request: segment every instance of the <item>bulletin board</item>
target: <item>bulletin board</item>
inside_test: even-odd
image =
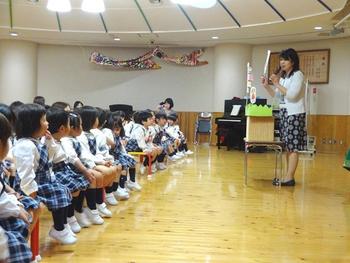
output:
[[[330,58],[330,49],[322,49],[318,50],[307,50],[297,51],[299,56],[300,64],[300,70],[304,73],[305,79],[308,79],[311,84],[325,84],[329,83]],[[279,53],[275,52],[271,54],[269,62],[269,76],[276,71],[279,65]]]

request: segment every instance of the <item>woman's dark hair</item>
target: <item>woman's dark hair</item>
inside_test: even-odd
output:
[[[78,111],[81,117],[82,121],[83,132],[84,131],[88,131],[92,128],[95,123],[97,118],[98,118],[98,112],[96,108],[91,106],[83,106],[83,107],[78,110],[80,111]]]
[[[103,108],[96,107],[96,109],[98,113],[99,127],[103,127],[105,124],[107,120],[108,111],[107,113],[107,111],[102,109]]]
[[[74,109],[83,107],[85,105],[80,101],[75,101],[73,107]]]
[[[297,53],[294,49],[291,48],[284,50],[282,50],[279,56],[280,59],[286,60],[290,61],[293,65],[292,66],[293,68],[289,75],[287,77],[287,73],[283,71],[281,77],[284,78],[288,77],[287,78],[291,77],[294,73],[295,72],[300,70],[300,66],[299,57]]]
[[[2,114],[0,112],[0,138],[1,146],[5,146],[5,145],[7,142],[12,133],[12,129],[10,123],[6,117]]]
[[[69,116],[69,112],[59,108],[51,107],[51,108],[47,110],[46,116],[48,123],[49,121],[49,126],[48,130],[53,134],[57,133],[62,125],[67,127],[68,125]]]
[[[164,118],[162,119],[167,119],[167,114],[166,116],[165,112],[159,111],[161,112],[158,112],[155,114],[155,118],[158,119],[158,120]]]
[[[41,126],[40,119],[45,115],[46,111],[44,107],[38,104],[24,104],[19,107],[18,107],[16,124],[15,125],[15,130],[17,138],[32,137],[34,133],[40,130]]]
[[[38,104],[45,107],[45,98],[42,96],[36,96],[35,98],[34,96],[33,103]]]
[[[167,98],[167,100],[166,98],[164,102],[169,104],[170,106],[169,110],[170,108],[171,110],[174,106],[174,103],[172,98]]]
[[[74,129],[80,128],[81,123],[81,119],[80,115],[76,112],[71,112],[69,113],[70,127]]]
[[[153,115],[149,112],[145,110],[146,111],[142,111],[138,112],[137,116],[137,120],[135,120],[135,124],[136,123],[143,125],[143,122],[147,122],[147,119],[152,117]]]
[[[7,118],[11,125],[15,124],[14,123],[15,118],[13,113],[8,105],[1,103],[0,104],[0,113],[1,113]]]
[[[60,102],[57,102],[53,103],[51,107],[60,109],[65,110],[68,106],[70,109],[70,105],[68,103],[59,101]]]

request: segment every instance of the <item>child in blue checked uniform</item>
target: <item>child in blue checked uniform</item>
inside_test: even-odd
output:
[[[15,263],[27,263],[31,262],[32,254],[26,239],[28,235],[29,215],[20,204],[14,196],[8,195],[5,191],[5,185],[0,176],[0,227],[4,230],[7,240],[8,254],[3,256],[8,257],[8,262]],[[11,127],[7,119],[0,113],[0,161],[2,161],[6,156],[9,149],[8,140],[11,134]],[[1,252],[3,254],[3,247]]]
[[[35,226],[41,212],[40,205],[36,200],[28,196],[22,195],[20,189],[13,189],[14,185],[14,181],[16,173],[16,171],[13,160],[12,149],[15,142],[15,138],[13,134],[12,134],[8,141],[9,149],[8,153],[4,161],[0,162],[0,166],[2,167],[2,178],[5,184],[5,190],[7,194],[15,196],[17,199],[23,206],[26,211],[29,212],[32,218],[32,222],[29,226],[29,232],[30,234],[34,227]],[[14,115],[11,111],[10,107],[4,104],[0,104],[0,111],[7,119],[12,127],[14,124]]]
[[[49,233],[49,236],[63,244],[74,244],[77,240],[69,229],[64,226],[67,224],[67,215],[68,207],[71,203],[71,195],[69,189],[57,181],[52,170],[52,164],[49,159],[47,145],[40,143],[40,138],[44,136],[48,139],[53,139],[48,131],[48,123],[46,120],[46,111],[42,106],[35,104],[24,104],[18,108],[16,126],[16,133],[18,140],[13,149],[13,154],[17,171],[17,178],[23,193],[36,199],[44,203],[52,214],[54,224]]]
[[[98,112],[96,108],[89,106],[83,106],[79,111],[81,118],[83,131],[81,135],[77,137],[77,138],[81,145],[81,149],[85,159],[82,159],[83,162],[88,162],[86,159],[93,160],[96,165],[95,165],[94,169],[100,172],[103,176],[103,185],[106,189],[106,199],[108,196],[109,200],[115,199],[111,190],[114,181],[119,180],[120,173],[121,169],[117,166],[113,164],[112,160],[106,160],[104,155],[99,151],[97,141],[95,136],[90,130],[95,129],[99,126],[98,116]],[[103,188],[96,188],[96,197],[97,209],[99,213],[102,217],[112,217],[112,213],[107,207],[103,199]],[[92,217],[94,212],[88,209],[86,210],[88,217]],[[113,206],[117,204],[117,202],[113,202]]]
[[[151,137],[149,136],[148,127],[152,125],[152,121],[153,115],[148,111],[141,111],[134,114],[134,118],[135,124],[130,134],[130,137],[125,148],[127,152],[140,152],[151,153],[152,165],[156,162],[156,159],[159,153],[159,149],[152,145]],[[141,174],[144,174],[145,168],[148,164],[148,157],[146,157],[143,164],[141,165],[140,170]]]
[[[177,143],[180,142],[177,146],[177,156],[182,157],[193,154],[193,152],[187,148],[187,140],[184,135],[180,130],[179,126],[177,123],[178,117],[176,113],[172,113],[172,114],[167,115],[168,125],[166,129],[167,134]]]
[[[107,204],[112,205],[118,205],[118,200],[128,200],[129,196],[128,192],[120,190],[119,191],[115,191],[116,186],[120,180],[122,168],[120,164],[115,161],[113,156],[109,152],[111,146],[114,145],[114,140],[109,139],[109,137],[105,134],[106,130],[104,132],[103,129],[107,121],[107,117],[111,115],[111,112],[100,108],[96,108],[98,112],[98,127],[89,130],[94,135],[96,143],[97,154],[103,156],[104,160],[110,160],[113,164],[118,170],[118,174],[113,183],[105,188],[106,196],[105,200]]]
[[[76,112],[69,112],[70,125],[70,129],[69,136],[61,138],[61,142],[64,150],[68,158],[69,166],[70,164],[71,169],[77,173],[83,174],[89,179],[90,183],[89,188],[85,192],[86,201],[87,207],[84,213],[82,207],[76,206],[75,209],[75,216],[80,226],[80,227],[84,228],[88,227],[92,224],[99,225],[104,223],[104,221],[99,214],[97,210],[96,196],[96,192],[97,188],[103,188],[103,176],[101,173],[94,169],[96,166],[95,162],[90,158],[90,152],[82,151],[82,147],[80,142],[76,138],[82,134],[82,121],[80,115]],[[87,208],[89,210],[86,214]]]
[[[54,139],[49,150],[49,155],[53,163],[53,170],[58,181],[69,189],[72,194],[72,204],[68,208],[68,215],[67,221],[69,226],[73,233],[77,233],[81,231],[81,228],[74,215],[75,208],[80,212],[83,204],[85,190],[90,186],[89,178],[92,182],[91,177],[85,177],[83,174],[74,172],[69,166],[68,159],[60,140],[63,138],[68,136],[70,132],[69,112],[56,108],[50,108],[47,112],[47,119],[50,124],[49,129]]]
[[[155,117],[156,119],[156,123],[154,127],[156,134],[153,140],[153,143],[157,145],[162,147],[163,150],[162,155],[158,156],[158,169],[166,168],[163,162],[166,155],[168,155],[170,160],[174,161],[180,159],[176,156],[176,152],[173,145],[174,141],[170,139],[171,138],[167,136],[165,129],[165,127],[167,123],[167,117],[165,113],[161,111],[157,113],[156,113]]]
[[[114,147],[110,151],[113,156],[118,163],[122,165],[122,171],[121,178],[119,181],[119,186],[117,189],[117,196],[118,194],[118,190],[122,192],[125,188],[125,184],[130,190],[135,190],[140,191],[141,187],[136,181],[136,172],[135,168],[136,162],[134,158],[126,152],[125,148],[122,141],[121,134],[123,130],[123,125],[122,118],[116,114],[111,114],[107,122],[106,127],[113,131],[114,141]],[[127,171],[129,171],[129,176],[131,180],[127,181]]]
[[[113,118],[116,118],[118,115],[118,113],[109,111],[104,115],[104,119],[99,118],[99,122],[104,124],[100,129],[104,136],[106,141],[106,145],[108,149],[108,153],[112,156],[115,164],[121,167],[121,174],[118,181],[113,182],[113,185],[109,188],[109,192],[112,193],[114,198],[118,200],[128,200],[130,196],[129,193],[129,189],[125,187],[125,183],[127,179],[126,172],[128,170],[121,166],[123,165],[118,161],[110,150],[115,148],[115,140],[113,130]],[[106,200],[109,204],[110,200],[106,194]]]

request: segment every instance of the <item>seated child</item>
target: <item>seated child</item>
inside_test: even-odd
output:
[[[152,123],[152,114],[147,111],[141,111],[134,115],[134,119],[135,123],[130,135],[130,137],[125,148],[127,152],[141,152],[150,153],[152,165],[155,162],[158,155],[159,149],[151,145],[151,139],[148,132],[148,128]],[[148,157],[146,157],[143,164],[141,165],[140,170],[141,174],[144,174],[145,168],[148,164]]]
[[[5,185],[0,176],[0,228],[1,232],[0,243],[0,261],[4,261],[8,257],[9,262],[22,263],[22,262],[27,263],[31,262],[32,254],[26,238],[28,237],[28,226],[30,223],[30,215],[27,213],[14,196],[9,196],[5,191]],[[6,157],[9,149],[8,140],[11,135],[11,128],[10,124],[4,115],[0,114],[0,162]]]
[[[106,200],[108,196],[109,204],[117,204],[114,197],[111,189],[114,181],[119,180],[120,173],[121,171],[120,167],[113,165],[113,161],[110,159],[105,159],[105,156],[98,148],[96,137],[94,135],[90,130],[95,129],[99,126],[98,116],[98,112],[95,107],[87,106],[83,106],[79,111],[82,120],[82,124],[83,132],[77,138],[81,145],[81,150],[85,153],[80,156],[87,159],[81,159],[83,163],[88,162],[88,160],[93,160],[97,166],[93,167],[103,175],[103,187],[106,187]],[[103,188],[96,188],[96,197],[97,209],[102,217],[111,217],[112,214],[103,201]],[[90,213],[89,208],[86,212]]]
[[[91,134],[93,134],[95,138],[96,142],[96,154],[102,157],[106,161],[110,161],[113,167],[115,167],[117,171],[117,175],[114,181],[109,185],[105,188],[106,194],[106,200],[107,204],[112,205],[117,205],[116,197],[113,192],[113,184],[116,184],[120,178],[122,167],[118,164],[114,162],[114,156],[109,153],[110,145],[114,145],[114,141],[109,140],[109,138],[101,131],[107,121],[106,117],[111,114],[110,113],[100,108],[96,108],[98,117],[98,123],[97,127],[90,129]],[[121,199],[128,199],[129,197],[128,194]]]
[[[176,152],[173,145],[173,141],[167,136],[166,135],[165,126],[166,128],[167,119],[166,115],[164,112],[160,111],[155,115],[156,121],[156,125],[155,123],[154,127],[156,134],[153,140],[155,144],[160,146],[164,149],[162,153],[164,155],[162,156],[158,156],[158,168],[161,169],[164,167],[166,167],[164,163],[163,164],[165,155],[168,155],[170,160],[174,161],[180,158],[176,156]]]
[[[193,153],[193,152],[188,149],[187,145],[187,141],[183,133],[181,132],[179,127],[176,122],[178,118],[176,113],[172,113],[167,116],[168,124],[166,131],[170,137],[171,137],[176,140],[179,140],[180,142],[177,146],[178,153],[176,154],[180,157],[184,157],[186,155],[194,154]]]
[[[140,191],[141,187],[136,181],[135,169],[136,161],[131,155],[127,154],[120,135],[123,129],[122,119],[118,116],[112,114],[108,120],[107,125],[113,132],[115,143],[115,147],[111,149],[111,153],[113,154],[115,159],[121,164],[123,168],[121,178],[119,182],[119,186],[121,189],[125,189],[125,182],[129,189],[134,190]],[[127,172],[129,170],[130,179],[127,183]]]
[[[69,189],[57,181],[55,175],[52,170],[52,164],[49,159],[47,145],[41,143],[40,140],[44,135],[49,141],[52,137],[48,131],[48,123],[46,120],[46,111],[42,106],[35,104],[25,104],[20,106],[17,113],[16,130],[16,135],[18,140],[13,149],[13,154],[17,173],[17,177],[21,191],[26,195],[36,199],[39,202],[43,202],[52,214],[54,224],[49,233],[50,236],[63,244],[74,244],[77,240],[69,229],[65,226],[67,223],[67,217],[68,207],[71,203],[71,195]]]
[[[99,225],[104,223],[104,221],[99,214],[96,204],[96,192],[98,188],[103,190],[103,175],[95,169],[97,164],[90,158],[90,152],[82,151],[81,143],[76,138],[82,134],[82,123],[80,115],[75,112],[69,113],[70,125],[70,129],[69,136],[61,138],[63,148],[68,158],[68,161],[71,169],[77,173],[83,174],[90,182],[89,188],[85,192],[84,194],[86,198],[87,207],[84,214],[81,206],[75,208],[75,216],[80,226],[84,228],[88,227],[92,224]]]
[[[88,179],[91,177],[85,177],[82,173],[77,173],[70,168],[66,154],[60,140],[70,135],[70,126],[69,113],[63,109],[53,108],[53,107],[47,110],[47,119],[49,123],[49,131],[51,132],[53,139],[50,144],[49,153],[49,157],[53,164],[53,170],[58,181],[69,189],[72,195],[72,204],[68,208],[68,219],[67,219],[69,226],[74,233],[80,232],[81,228],[77,221],[76,217],[74,215],[74,211],[77,210],[77,212],[81,211],[83,204],[85,190],[89,187],[90,183]]]

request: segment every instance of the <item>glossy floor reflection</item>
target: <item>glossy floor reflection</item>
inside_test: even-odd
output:
[[[130,199],[111,209],[114,213],[114,217],[106,220],[104,226],[95,226],[84,230],[78,235],[79,241],[75,246],[61,246],[50,240],[47,235],[51,220],[48,213],[43,214],[41,224],[41,250],[42,262],[206,262],[350,262],[350,173],[341,168],[343,157],[339,155],[317,154],[314,159],[304,156],[300,162],[296,177],[297,187],[277,189],[270,184],[273,176],[274,154],[250,154],[248,187],[243,186],[243,152],[219,150],[213,147],[201,146],[194,149],[195,155],[170,165],[168,169],[158,173],[150,180],[145,177],[139,177],[144,189],[139,193],[133,193]]]

